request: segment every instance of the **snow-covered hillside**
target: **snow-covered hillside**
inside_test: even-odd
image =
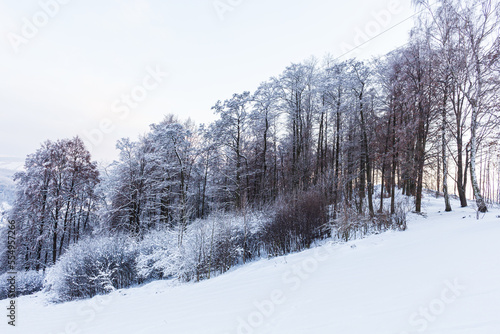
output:
[[[411,214],[407,232],[390,232],[343,244],[329,244],[289,256],[257,261],[235,269],[214,279],[192,284],[178,284],[167,281],[154,282],[142,287],[116,291],[110,295],[87,300],[55,305],[46,303],[43,293],[18,299],[18,327],[10,328],[4,315],[0,333],[46,334],[77,333],[108,334],[145,333],[212,334],[237,333],[283,333],[400,334],[405,333],[500,334],[500,217],[500,210],[493,209],[478,221],[472,208],[460,209],[455,201],[452,213],[440,212],[443,200],[426,197],[425,202],[425,216]],[[3,300],[0,304],[5,313],[7,301]]]
[[[23,162],[20,158],[0,157],[0,229],[5,225],[4,217],[4,213],[9,210],[14,200],[15,194],[15,185],[13,179],[14,174],[22,170],[23,166]]]
[[[8,207],[8,204],[12,203],[14,195],[14,184],[13,177],[15,173],[22,170],[23,162],[20,158],[0,157],[0,213]]]

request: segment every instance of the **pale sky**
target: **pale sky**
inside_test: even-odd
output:
[[[0,156],[23,157],[39,148],[41,142],[80,135],[87,143],[94,159],[110,161],[116,158],[115,142],[122,137],[136,138],[147,131],[151,123],[159,122],[165,114],[174,113],[183,118],[190,117],[199,124],[215,119],[211,110],[214,103],[246,90],[253,91],[263,81],[280,74],[289,63],[302,61],[313,55],[320,59],[326,54],[336,57],[414,14],[409,0],[361,0],[339,1],[309,0],[99,0],[0,0],[0,113]],[[409,30],[413,24],[411,18],[341,59],[356,56],[362,58],[383,54],[406,43]]]

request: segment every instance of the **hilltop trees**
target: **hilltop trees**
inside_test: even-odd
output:
[[[12,218],[16,220],[18,235],[18,252],[19,264],[22,268],[38,270],[55,263],[59,257],[70,244],[78,242],[81,237],[90,233],[97,222],[96,212],[98,199],[95,191],[100,179],[96,164],[90,160],[90,154],[85,148],[82,140],[77,137],[70,140],[46,141],[35,153],[28,156],[25,163],[25,171],[15,174],[18,187],[17,197],[11,213]]]
[[[248,169],[249,163],[249,157],[246,155],[249,149],[247,136],[249,120],[249,113],[248,109],[250,92],[245,92],[241,94],[234,94],[232,98],[223,102],[218,101],[216,105],[212,108],[216,114],[220,116],[212,128],[215,142],[219,148],[218,151],[222,160],[228,168],[224,173],[224,190],[237,208],[241,208],[243,203],[243,194],[249,187]]]
[[[130,233],[137,236],[141,236],[152,228],[179,225],[179,244],[182,244],[182,236],[187,223],[194,215],[194,199],[191,192],[192,180],[192,172],[196,162],[196,152],[193,146],[194,135],[190,121],[182,124],[173,116],[166,116],[162,122],[151,125],[151,131],[137,142],[132,142],[128,139],[123,139],[117,143],[117,147],[120,151],[120,160],[115,162],[111,167],[110,176],[106,192],[111,202],[110,209],[107,213],[107,225],[111,230]]]

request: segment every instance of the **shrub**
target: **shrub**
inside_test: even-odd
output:
[[[324,227],[327,222],[328,216],[328,207],[324,197],[317,191],[309,191],[298,195],[278,206],[273,221],[266,225],[263,234],[263,239],[267,250],[270,255],[281,255],[309,248],[314,241],[324,236]]]
[[[214,213],[206,219],[197,220],[188,226],[183,234],[182,246],[179,242],[179,232],[178,228],[152,232],[145,236],[139,247],[139,254],[137,264],[137,270],[142,281],[165,278],[175,278],[186,281],[209,278],[216,274],[225,272],[233,266],[251,259],[260,255],[260,247],[259,238],[266,219],[265,214],[258,212],[251,212],[244,216],[226,213]]]
[[[186,281],[194,279],[198,280],[208,277],[214,272],[224,272],[237,263],[240,254],[239,247],[239,227],[236,219],[232,219],[228,216],[212,216],[207,219],[196,221],[189,225],[183,235],[182,245],[179,241],[179,232],[176,228],[163,231],[158,231],[148,234],[140,244],[140,254],[138,258],[138,271],[141,279],[146,280],[158,278],[175,278]]]
[[[178,248],[178,235],[174,229],[166,229],[168,230],[153,231],[147,234],[141,242],[140,241],[137,262],[137,270],[140,282],[158,279],[173,277],[182,277],[181,271],[183,259]]]
[[[49,271],[47,277],[45,286],[48,292],[53,292],[56,301],[64,301],[104,294],[116,289],[127,287],[137,282],[136,259],[137,253],[135,244],[128,239],[117,237],[104,237],[96,239],[86,239],[71,247]]]
[[[390,229],[395,230],[400,230],[404,231],[406,228],[406,221],[407,213],[411,210],[407,200],[403,198],[399,198],[395,203],[395,213],[392,214],[385,210],[378,212],[372,217],[366,212],[360,214],[354,206],[344,203],[340,204],[340,208],[336,213],[336,217],[330,226],[332,235],[336,238],[343,241],[347,241],[365,236],[374,233],[379,233]]]
[[[17,273],[16,278],[16,296],[28,295],[42,290],[44,278],[44,274],[42,272],[32,271],[23,271]],[[0,299],[4,299],[8,298],[9,284],[7,280],[10,275],[6,273],[0,275]]]

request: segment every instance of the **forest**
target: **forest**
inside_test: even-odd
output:
[[[407,211],[425,214],[421,195],[431,191],[443,199],[443,211],[451,211],[450,196],[457,196],[462,207],[475,206],[478,216],[500,200],[499,96],[500,80],[500,5],[494,1],[415,0],[416,19],[407,44],[385,55],[367,60],[342,60],[329,56],[291,64],[279,75],[261,83],[255,92],[239,92],[215,103],[212,109],[217,118],[213,123],[199,125],[171,114],[150,127],[148,132],[135,141],[125,138],[116,143],[120,158],[108,166],[97,165],[80,137],[44,142],[38,150],[26,158],[24,171],[16,174],[16,199],[7,217],[16,223],[16,256],[19,275],[18,293],[23,294],[45,289],[60,301],[84,298],[157,279],[202,280],[224,273],[233,267],[258,258],[282,255],[306,249],[325,239],[345,241],[390,229],[405,230]],[[6,275],[9,249],[2,234],[0,249],[0,274]],[[4,286],[0,286],[0,298],[5,298]]]

